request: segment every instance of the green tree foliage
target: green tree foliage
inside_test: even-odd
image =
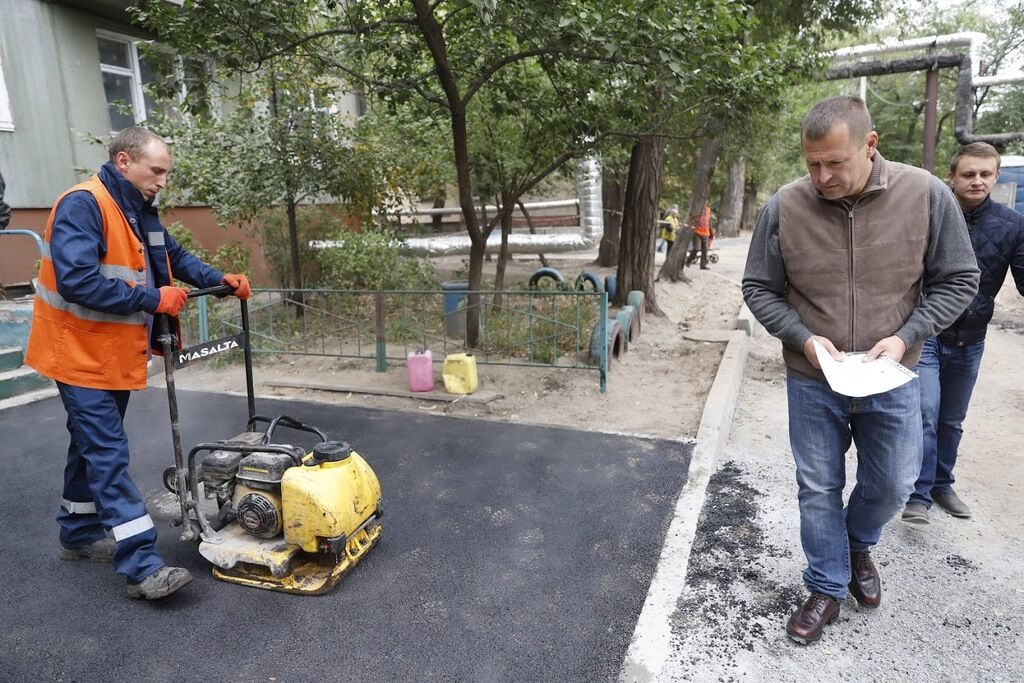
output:
[[[607,136],[652,131],[652,87],[660,83],[656,113],[673,115],[692,111],[711,102],[724,104],[748,94],[763,81],[778,78],[772,70],[759,70],[766,49],[739,43],[748,19],[728,0],[697,0],[682,7],[666,0],[585,0],[500,3],[490,0],[413,0],[389,3],[365,1],[331,2],[268,0],[258,3],[224,0],[186,1],[181,9],[155,0],[144,4],[137,17],[174,45],[237,69],[259,69],[283,56],[300,56],[358,83],[370,99],[394,113],[405,107],[448,123],[459,205],[471,240],[470,284],[479,289],[488,225],[481,225],[474,206],[489,178],[510,180],[503,190],[524,188],[515,171],[528,156],[493,158],[489,164],[476,153],[478,141],[502,137],[497,122],[529,115],[537,133],[530,140],[551,140],[547,133],[561,137],[558,145],[537,145],[547,153],[526,185],[537,182],[543,172]],[[540,73],[548,74],[548,92],[529,90]],[[517,96],[518,89],[527,89],[543,106]],[[506,207],[515,192],[498,192]],[[491,130],[480,130],[482,121],[491,122]]]

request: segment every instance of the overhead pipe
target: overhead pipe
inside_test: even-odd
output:
[[[463,214],[461,207],[443,207],[441,208],[406,209],[390,212],[392,215],[405,216],[427,215],[429,216]],[[572,207],[577,208],[581,201],[577,199],[553,200],[524,203],[523,207],[530,209],[542,209]],[[487,205],[483,207],[479,206],[474,207],[477,211],[498,212],[498,207],[494,205]]]
[[[586,250],[594,247],[597,241],[583,233],[572,233],[537,235],[515,233],[508,236],[508,253],[559,253]],[[454,235],[441,237],[404,238],[393,245],[399,252],[413,255],[434,256],[461,255],[469,254],[472,244],[469,235]],[[309,243],[310,247],[316,249],[344,248],[345,240],[314,240]],[[487,252],[496,253],[501,249],[501,234],[491,234],[488,239],[486,248]]]
[[[976,88],[1002,84],[1024,82],[1024,72],[1017,71],[989,76],[980,76],[976,68],[980,63],[978,56],[981,47],[987,39],[985,34],[974,32],[959,33],[841,48],[831,53],[837,61],[825,72],[824,80],[832,80],[910,71],[958,67],[959,73],[955,94],[955,116],[954,131],[957,141],[963,145],[975,142],[985,142],[997,145],[1024,139],[1024,131],[1007,133],[978,135],[973,133],[973,112]],[[951,55],[943,54],[911,59],[849,63],[841,60],[917,50],[944,48],[966,46],[966,51]]]

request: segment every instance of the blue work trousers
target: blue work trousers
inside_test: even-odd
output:
[[[962,346],[942,343],[938,338],[930,338],[924,344],[920,360],[915,368],[920,377],[923,436],[923,457],[922,468],[909,502],[920,502],[930,509],[932,505],[931,491],[949,491],[955,480],[953,472],[963,431],[962,424],[965,418],[977,378],[984,350],[984,341]]]
[[[139,582],[165,565],[155,548],[157,534],[142,497],[128,473],[129,452],[123,419],[131,392],[83,388],[58,382],[57,386],[68,416],[67,425],[70,437],[60,514],[57,519],[60,526],[60,542],[66,547],[82,547],[103,538],[107,530],[111,531],[117,546],[113,559],[114,569],[133,583]]]
[[[845,599],[850,578],[850,551],[866,551],[878,542],[883,526],[899,512],[910,494],[921,467],[922,447],[920,393],[916,379],[890,391],[862,398],[852,398],[834,392],[825,381],[803,376],[791,371],[787,379],[790,440],[796,467],[802,545],[808,564],[803,576],[807,589],[841,600]],[[843,493],[846,482],[846,453],[852,442],[856,444],[857,456],[856,483],[844,508]]]

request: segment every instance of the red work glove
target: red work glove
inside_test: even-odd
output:
[[[234,288],[234,295],[241,299],[249,299],[252,295],[252,290],[249,282],[247,278],[244,274],[225,274],[222,280],[222,284],[226,284]]]
[[[188,289],[174,286],[164,286],[159,288],[160,300],[156,312],[176,316],[187,302]]]

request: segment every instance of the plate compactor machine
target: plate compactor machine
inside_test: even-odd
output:
[[[241,331],[237,334],[187,348],[179,348],[178,337],[169,330],[167,316],[157,315],[164,361],[175,465],[164,472],[164,486],[177,497],[183,541],[199,541],[199,553],[214,565],[213,575],[220,580],[288,593],[325,594],[370,551],[381,535],[381,491],[378,479],[366,461],[345,442],[328,440],[322,431],[285,415],[271,419],[255,414],[252,362],[247,301],[241,299]],[[244,351],[249,418],[245,431],[229,439],[196,445],[185,458],[182,451],[173,371],[192,362],[212,358],[235,349]],[[319,441],[310,450],[275,441],[275,432],[282,427],[314,435]],[[233,289],[226,285],[189,292],[189,298],[228,294]]]

